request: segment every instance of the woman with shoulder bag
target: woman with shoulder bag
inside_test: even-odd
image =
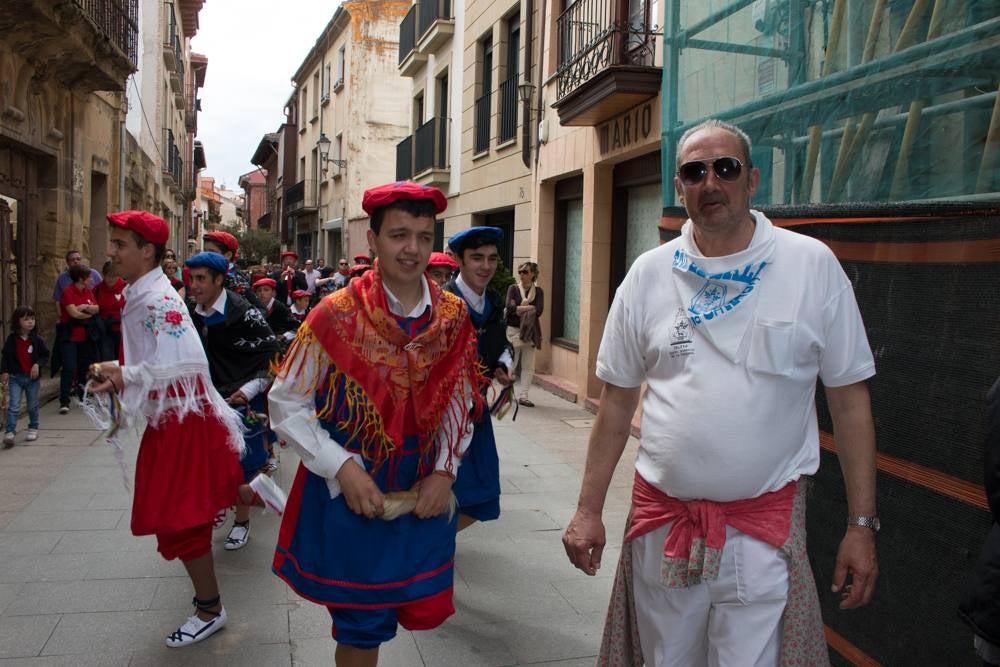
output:
[[[523,262],[518,269],[519,281],[509,287],[505,302],[507,337],[514,350],[513,366],[516,370],[519,360],[521,365],[520,380],[521,384],[518,401],[521,406],[535,407],[528,396],[534,374],[535,350],[541,348],[542,337],[539,319],[543,311],[544,301],[542,289],[536,285],[539,270],[536,262]]]

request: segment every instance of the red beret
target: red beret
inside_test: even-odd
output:
[[[436,213],[442,213],[447,207],[447,200],[444,194],[437,188],[423,185],[410,181],[398,181],[366,190],[363,197],[362,207],[370,217],[375,209],[389,205],[399,200],[429,200],[434,202]]]
[[[367,254],[359,254],[354,256],[354,260],[356,264],[366,264],[371,265],[371,257]]]
[[[299,289],[292,292],[292,298],[297,299],[305,297],[312,297],[308,291]]]
[[[353,278],[361,275],[370,270],[372,270],[372,266],[368,264],[357,264],[352,266],[350,270],[350,274]]]
[[[162,218],[145,211],[128,210],[115,213],[111,213],[106,216],[109,223],[120,228],[126,229],[134,232],[147,241],[157,245],[163,245],[167,243],[169,236],[169,228],[167,224]]]
[[[238,249],[239,245],[238,241],[235,236],[227,232],[221,231],[211,231],[203,234],[203,239],[215,243],[232,252],[236,253]]]
[[[273,279],[264,277],[257,280],[253,283],[253,288],[255,289],[258,287],[264,286],[274,288],[276,288],[276,281]]]
[[[431,253],[427,268],[436,267],[446,267],[453,271],[458,269],[459,267],[458,263],[450,257],[444,253],[435,251]]]
[[[285,251],[280,254],[281,258],[289,257],[293,257],[297,259],[299,257],[297,253],[293,251]]]

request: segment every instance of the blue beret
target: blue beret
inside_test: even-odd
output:
[[[205,267],[223,274],[227,273],[229,267],[229,263],[225,256],[213,252],[202,252],[188,258],[184,263],[189,267],[193,268],[200,267]]]
[[[468,247],[468,243],[474,238],[486,238],[491,242],[499,246],[503,239],[503,230],[497,227],[481,226],[476,226],[461,231],[455,234],[448,239],[448,245],[452,251],[459,254]]]

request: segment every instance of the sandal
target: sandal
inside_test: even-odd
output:
[[[185,623],[167,637],[165,642],[168,647],[182,647],[202,641],[226,626],[227,616],[225,609],[221,606],[219,597],[209,600],[200,600],[195,596],[193,603],[196,609],[196,613],[187,619]],[[213,618],[205,621],[198,616],[199,611],[205,613],[213,614]],[[216,605],[220,605],[218,611],[211,611]]]

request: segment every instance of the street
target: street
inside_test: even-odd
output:
[[[191,647],[170,650],[162,640],[191,613],[192,586],[179,561],[165,562],[156,551],[154,537],[135,538],[129,530],[131,494],[126,491],[111,450],[76,406],[68,415],[57,415],[57,401],[42,406],[39,441],[23,442],[23,418],[15,448],[0,451],[0,665],[146,666],[155,665],[332,665],[335,646],[326,609],[295,596],[270,570],[279,520],[254,509],[249,545],[233,553],[221,549],[233,517],[215,533],[215,561],[229,622],[224,632]],[[627,510],[636,444],[632,438],[609,491],[606,515],[608,542],[599,576],[590,579],[569,565],[559,538],[574,512],[593,414],[537,388],[531,395],[538,407],[521,409],[516,422],[494,422],[501,461],[502,517],[496,522],[475,525],[459,534],[456,560],[455,615],[436,630],[414,633],[403,631],[382,649],[381,666],[396,667],[543,665],[578,667],[594,665]],[[278,483],[288,490],[299,460],[288,448],[282,451]],[[137,437],[126,438],[127,462],[134,464]]]

